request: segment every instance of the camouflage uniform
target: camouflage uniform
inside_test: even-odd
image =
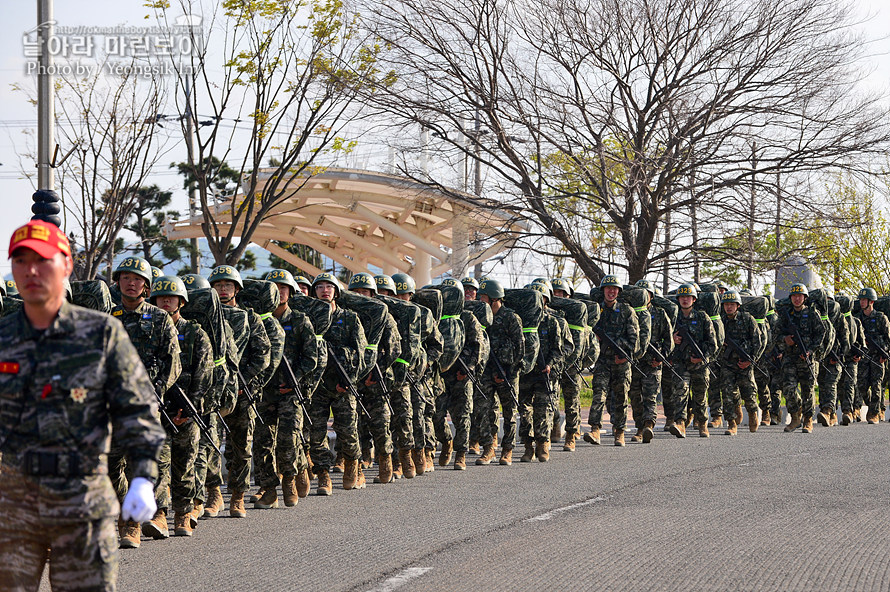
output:
[[[858,390],[864,404],[868,405],[868,416],[874,416],[884,409],[884,403],[882,383],[884,368],[879,360],[880,354],[870,346],[866,346],[871,360],[862,360],[859,365]],[[890,343],[890,323],[887,318],[882,312],[875,310],[867,317],[859,307],[853,314],[861,322],[865,341],[871,340],[886,352]]]
[[[646,351],[640,358],[639,366],[647,373],[643,375],[633,370],[629,392],[630,402],[636,427],[640,431],[646,422],[651,422],[653,427],[657,417],[656,407],[658,394],[661,387],[663,369],[659,359],[650,351]],[[669,359],[673,350],[672,328],[670,319],[665,311],[650,304],[649,309],[651,324],[649,343],[660,352]]]
[[[444,443],[453,440],[453,448],[455,452],[466,453],[469,445],[471,417],[473,410],[473,388],[469,375],[462,380],[457,379],[457,373],[464,373],[463,366],[456,361],[448,370],[442,373],[444,393],[437,404],[434,422],[436,439]],[[463,311],[461,315],[465,333],[464,346],[460,354],[460,358],[471,374],[477,372],[483,352],[484,331],[481,324],[471,312]],[[455,429],[453,437],[446,421],[446,413],[450,413]]]
[[[558,402],[558,396],[555,392],[556,377],[562,372],[565,358],[575,349],[567,323],[554,310],[546,309],[538,328],[540,347],[535,366],[529,373],[521,377],[519,383],[519,408],[520,420],[519,429],[520,437],[525,444],[533,442],[542,443],[549,440],[554,414],[554,409]],[[547,366],[551,366],[549,374],[543,372]]]
[[[166,391],[177,379],[181,371],[180,355],[178,333],[168,313],[144,301],[131,311],[118,304],[112,311],[111,315],[121,321],[145,368],[157,394],[163,398]],[[109,475],[117,493],[119,501],[123,501],[127,491],[130,476],[123,450],[113,437],[111,451],[109,455]],[[169,475],[170,467],[170,452],[168,447],[162,453],[157,465],[160,475]],[[160,492],[156,491],[156,501],[160,502]],[[165,429],[172,431],[169,426],[164,425]]]
[[[262,321],[256,313],[251,310],[245,310],[224,304],[222,310],[233,331],[235,341],[238,346],[240,362],[238,366],[246,384],[239,382],[239,393],[234,410],[225,418],[229,429],[226,438],[225,457],[228,474],[228,488],[230,492],[246,492],[250,486],[250,475],[252,456],[252,443],[255,426],[255,413],[243,389],[248,389],[255,399],[260,400],[262,386],[261,377],[265,368],[271,363],[271,345]]]
[[[818,311],[812,306],[804,305],[801,311],[788,310],[788,317],[781,320],[774,332],[774,340],[778,343],[782,356],[783,393],[786,399],[786,408],[790,414],[800,413],[805,418],[812,418],[814,413],[814,396],[815,380],[814,373],[818,373],[818,364],[813,358],[813,352],[823,341],[825,330]],[[789,346],[784,342],[784,337],[790,334],[789,320],[798,328],[807,348],[806,353],[810,355],[810,363],[801,358],[801,352],[797,345]],[[799,382],[801,393],[796,392]]]
[[[377,297],[391,305],[390,311],[397,324],[401,352],[392,367],[393,379],[391,383],[391,402],[393,409],[393,415],[390,422],[391,436],[395,446],[400,449],[409,449],[414,447],[414,439],[412,418],[413,412],[411,390],[406,378],[407,372],[415,362],[421,351],[421,309],[416,305],[389,297]]]
[[[501,306],[493,316],[493,324],[487,329],[490,345],[490,358],[479,380],[485,394],[474,395],[473,411],[480,433],[480,443],[485,446],[491,445],[497,433],[497,405],[499,400],[501,405],[504,425],[503,450],[512,450],[516,436],[516,424],[514,416],[517,410],[511,394],[510,384],[514,392],[518,392],[519,373],[524,355],[524,340],[522,323],[518,315],[506,306]],[[507,375],[505,378],[497,369],[495,358],[502,364]],[[495,374],[503,381],[495,382]]]
[[[839,394],[839,402],[843,413],[855,413],[856,418],[863,404],[862,397],[858,390],[858,368],[861,362],[857,362],[854,357],[853,347],[863,351],[867,348],[861,321],[850,312],[845,312],[844,316],[850,325],[850,350],[843,360],[847,371],[841,374],[838,390]]]
[[[280,485],[279,474],[285,477],[293,476],[305,469],[308,465],[302,444],[303,414],[285,364],[281,362],[278,366],[277,372],[264,388],[262,399],[258,406],[266,425],[258,427],[254,443],[254,451],[257,475],[255,480],[263,490],[272,490]],[[305,379],[316,369],[319,342],[315,337],[311,323],[306,315],[287,307],[277,320],[285,336],[282,357],[287,359],[296,380],[305,395],[306,391]]]
[[[602,416],[608,394],[612,393],[611,420],[614,433],[624,432],[626,421],[626,410],[631,377],[631,367],[629,359],[620,365],[614,361],[619,354],[604,340],[600,340],[601,353],[593,371],[592,382],[592,401],[589,413],[588,422],[593,429],[598,430],[602,428]],[[626,304],[615,302],[611,308],[607,304],[602,307],[600,319],[597,326],[608,334],[627,355],[633,355],[639,344],[639,322],[633,308]]]
[[[334,458],[327,444],[327,424],[329,416],[333,413],[333,428],[336,434],[338,451],[348,460],[358,460],[360,456],[357,427],[357,403],[352,392],[338,392],[336,387],[347,388],[337,368],[336,361],[329,358],[322,380],[312,397],[309,413],[312,421],[310,442],[314,473],[329,471]],[[332,322],[324,336],[325,344],[341,363],[351,384],[355,384],[367,343],[360,320],[354,312],[337,307],[332,311]]]
[[[376,454],[392,454],[393,446],[390,428],[391,416],[389,399],[391,395],[389,391],[394,383],[394,375],[391,367],[401,355],[401,343],[398,325],[392,315],[387,312],[384,328],[376,348],[377,352],[376,363],[384,378],[384,382],[380,383],[380,377],[372,366],[372,372],[360,380],[357,386],[363,401],[370,415],[370,419],[362,414],[358,419],[361,449],[370,449],[373,442]],[[370,387],[365,381],[371,382]]]
[[[166,474],[161,474],[156,489],[158,497],[158,508],[164,510],[170,507],[178,514],[191,513],[193,501],[196,497],[195,464],[198,455],[200,432],[194,420],[177,427],[178,432],[174,434],[168,431],[164,446],[171,459],[170,471]],[[176,384],[201,414],[206,409],[205,399],[212,384],[213,372],[213,363],[212,346],[208,336],[197,323],[181,318],[175,325],[178,333],[182,371]],[[171,417],[175,417],[175,409],[167,409]]]
[[[749,415],[749,422],[756,422],[758,406],[757,392],[754,377],[754,364],[749,365],[747,369],[741,369],[738,365],[742,358],[732,347],[725,345],[722,352],[720,370],[721,391],[723,398],[723,407],[729,415],[728,419],[740,422],[742,418],[733,418],[736,409],[742,400]],[[754,318],[750,313],[739,310],[733,318],[727,315],[721,306],[721,315],[727,341],[731,339],[748,354],[752,360],[756,359],[756,355],[763,345],[761,333]]]
[[[835,317],[830,319],[835,331],[835,342],[831,352],[824,358],[824,362],[820,365],[818,375],[819,405],[820,411],[828,415],[836,412],[838,387],[845,357],[849,350],[849,331],[847,322],[843,315],[838,311]]]
[[[21,310],[0,320],[0,451],[4,457],[0,481],[0,588],[37,590],[45,562],[51,549],[50,581],[54,589],[74,588],[113,591],[117,575],[117,534],[114,524],[120,508],[106,470],[112,428],[118,445],[128,454],[132,476],[157,481],[157,462],[164,438],[151,381],[120,323],[106,315],[63,303],[57,317],[46,331],[35,331]]]
[[[589,349],[590,333],[590,327],[584,326],[568,325],[571,335],[573,346],[571,354],[566,356],[564,368],[557,378],[564,402],[565,410],[565,433],[578,435],[581,431],[580,393],[582,380],[580,368]],[[555,424],[559,422],[558,411],[558,398],[555,412]]]
[[[690,405],[695,418],[699,422],[706,422],[706,399],[709,381],[708,363],[716,354],[718,347],[716,332],[710,318],[705,312],[693,309],[687,318],[681,309],[677,321],[676,333],[680,327],[685,327],[701,349],[705,357],[701,363],[694,364],[690,361],[695,351],[686,343],[681,343],[675,347],[672,358],[674,368],[682,379],[672,375],[672,391],[674,416],[673,421],[678,424],[686,421],[687,409]]]
[[[428,432],[427,419],[428,415],[434,412],[435,402],[435,394],[430,392],[429,381],[425,379],[433,374],[433,369],[441,356],[444,348],[444,344],[442,335],[438,328],[438,323],[431,311],[422,305],[418,305],[421,309],[421,335],[423,347],[423,351],[412,371],[422,387],[420,391],[412,388],[412,401],[414,440],[414,448],[418,450],[426,448],[429,440],[435,441],[435,433]],[[427,388],[423,388],[423,384],[427,384]]]

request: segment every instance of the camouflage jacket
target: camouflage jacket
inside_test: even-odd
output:
[[[245,380],[256,396],[259,392],[261,372],[271,363],[271,345],[262,322],[258,315],[251,310],[245,310],[231,306],[223,306],[222,309],[232,329],[238,349],[240,362],[238,366]]]
[[[860,319],[855,316],[850,312],[845,313],[847,319],[850,324],[850,342],[851,350],[845,358],[845,362],[853,362],[856,355],[852,348],[857,348],[862,351],[866,351],[867,345],[865,339],[863,327]]]
[[[778,345],[780,351],[786,354],[790,353],[803,354],[796,345],[788,346],[784,340],[784,336],[792,334],[792,328],[788,326],[789,319],[798,329],[804,342],[807,354],[812,355],[822,344],[825,333],[825,327],[822,323],[820,314],[814,307],[805,305],[800,312],[792,308],[787,310],[788,316],[780,315],[779,321],[774,329],[774,340]]]
[[[538,331],[540,342],[540,348],[535,367],[535,372],[542,372],[546,366],[550,365],[553,378],[562,371],[567,349],[570,353],[574,348],[567,324],[563,318],[549,309],[546,309],[543,317],[538,327]]]
[[[163,397],[166,391],[177,379],[181,371],[178,340],[178,334],[174,325],[168,314],[163,310],[144,301],[130,312],[120,304],[112,310],[111,315],[119,320],[123,325],[138,353],[158,394]]]
[[[120,506],[109,479],[107,463],[112,429],[117,443],[127,452],[133,476],[157,480],[157,461],[166,435],[158,420],[158,409],[151,382],[121,324],[110,316],[63,302],[57,317],[46,331],[35,331],[22,311],[0,319],[0,451],[3,460],[0,475],[0,506],[13,509],[29,499],[43,519],[62,523],[117,515]]]
[[[500,376],[495,359],[502,365],[507,375],[504,379],[512,381],[518,377],[521,369],[524,355],[524,339],[522,323],[519,316],[511,309],[502,305],[493,316],[493,323],[486,330],[489,337],[490,347],[490,358],[485,370],[485,374]]]
[[[281,361],[285,345],[285,333],[278,320],[271,312],[262,314],[255,313],[262,323],[270,344],[270,363],[260,372],[257,383],[262,387],[266,385],[277,371]]]
[[[865,341],[871,340],[886,352],[890,349],[890,322],[885,314],[879,311],[875,310],[867,317],[859,308],[853,312],[853,316],[859,320],[862,326]],[[872,354],[877,353],[872,349]],[[871,345],[867,348],[871,350]]]
[[[753,316],[748,312],[739,310],[732,319],[722,309],[722,305],[720,313],[724,328],[724,337],[727,342],[731,338],[751,359],[756,359],[756,354],[762,348],[761,333]],[[723,345],[722,359],[732,362],[732,368],[742,358],[730,345]]]
[[[385,380],[385,385],[376,384],[377,393],[382,389],[390,389],[393,383],[393,372],[391,368],[401,354],[401,342],[398,326],[393,316],[387,311],[384,326],[379,342],[376,346],[377,352],[375,364],[380,370]],[[364,386],[365,380],[369,378],[372,383],[379,383],[380,378],[377,374],[376,369],[372,366],[366,376],[360,379],[360,386]],[[370,343],[365,347],[371,347]]]
[[[176,384],[189,399],[200,413],[204,414],[210,409],[210,402],[206,399],[211,396],[211,388],[213,384],[214,366],[212,345],[209,338],[199,324],[180,317],[179,321],[175,325],[177,330],[180,349],[180,359],[182,370]]]
[[[421,336],[423,348],[423,353],[418,358],[415,373],[419,379],[425,376],[429,368],[438,361],[442,354],[444,349],[444,340],[438,328],[438,322],[430,310],[422,305],[418,305],[421,310]]]
[[[678,313],[677,324],[673,333],[679,333],[681,327],[686,329],[705,357],[702,363],[707,363],[714,357],[718,350],[717,334],[712,321],[708,314],[703,311],[693,309],[688,317],[684,315],[682,310]],[[685,363],[690,362],[691,358],[697,355],[694,348],[685,339],[674,349],[673,359]]]
[[[405,381],[407,371],[411,368],[422,351],[421,334],[421,307],[413,303],[399,300],[389,297],[377,296],[388,304],[390,312],[396,323],[400,342],[400,353],[392,367],[394,383],[397,387],[402,385]]]
[[[651,318],[651,327],[649,344],[660,352],[669,360],[674,348],[672,327],[670,319],[664,310],[655,306],[650,306],[649,310]],[[648,363],[652,361],[659,360],[647,347],[647,352],[642,356],[642,360]]]
[[[597,326],[610,336],[625,353],[632,356],[639,346],[639,337],[640,331],[638,317],[631,306],[620,302],[615,302],[611,308],[603,305],[601,309],[600,316]],[[601,339],[599,359],[612,362],[618,354],[607,341]]]
[[[343,388],[347,387],[341,376],[335,360],[330,357],[332,353],[343,367],[349,381],[355,386],[358,379],[357,375],[362,365],[364,352],[367,342],[363,328],[357,314],[338,306],[333,310],[331,324],[324,336],[326,347],[329,348],[328,362],[321,382],[328,391],[335,391],[337,384]]]
[[[487,347],[487,337],[482,326],[476,318],[470,311],[465,310],[461,312],[461,317],[464,327],[465,335],[464,346],[460,354],[460,358],[471,372],[475,373],[482,362],[483,355],[487,359],[486,351]],[[458,362],[451,367],[450,371],[463,373],[463,369]]]
[[[305,314],[287,307],[282,315],[277,319],[285,336],[282,358],[287,358],[296,379],[302,386],[304,378],[308,377],[316,368],[318,362],[319,344],[324,345],[315,336],[311,322]],[[268,382],[265,390],[277,393],[277,389],[282,385],[286,388],[292,388],[289,378],[286,374],[286,370],[283,362],[279,365],[276,379]]]

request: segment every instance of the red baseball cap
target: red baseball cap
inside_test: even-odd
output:
[[[53,224],[38,220],[32,220],[15,231],[11,238],[8,252],[10,259],[16,250],[23,247],[31,249],[44,258],[51,258],[57,253],[62,253],[67,257],[71,257],[70,244],[68,238],[60,229]]]

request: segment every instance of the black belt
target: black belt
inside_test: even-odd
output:
[[[27,451],[24,455],[23,473],[33,476],[51,476],[64,477],[81,476],[83,472],[81,466],[79,453],[73,452],[59,452]]]

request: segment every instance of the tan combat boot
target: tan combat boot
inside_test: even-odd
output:
[[[722,427],[722,416],[720,415],[715,415],[710,422],[710,423],[705,425],[706,428],[709,427],[717,428]]]
[[[513,448],[502,448],[501,457],[498,464],[505,466],[512,466],[512,456]]]
[[[470,440],[467,453],[472,453],[478,455],[480,454],[480,446],[479,442],[475,440]]]
[[[686,438],[686,421],[679,421],[671,424],[670,429],[671,433],[678,438]]]
[[[363,471],[362,471],[360,463],[357,462],[357,466],[356,481],[354,489],[362,489],[366,488],[366,480]]]
[[[230,498],[230,503],[229,516],[235,518],[246,518],[247,515],[244,502],[244,492],[240,491],[233,491]],[[277,499],[277,492],[276,494],[276,501]]]
[[[134,521],[125,521],[119,520],[119,529],[120,537],[119,548],[130,548],[135,549],[140,547],[141,541],[141,532],[139,523]]]
[[[879,422],[879,418],[878,414],[876,414],[868,413],[866,419],[867,423],[870,424],[876,424]]]
[[[813,420],[810,416],[803,419],[802,428],[802,433],[811,433],[813,428]]]
[[[359,461],[350,459],[345,459],[342,485],[344,490],[352,490],[357,484],[359,468]]]
[[[654,430],[655,426],[653,421],[649,420],[644,423],[642,431],[642,442],[647,444],[651,442],[654,437]]]
[[[756,408],[752,414],[749,410],[749,420],[748,425],[750,433],[756,433],[760,425],[759,417],[758,415],[760,410]]]
[[[842,415],[841,425],[846,426],[851,425],[854,421],[853,415],[851,412],[845,411]]]
[[[590,432],[584,434],[583,437],[584,441],[594,445],[600,445],[601,441],[600,432],[599,428],[592,428]]]
[[[403,478],[402,472],[401,465],[399,458],[398,450],[394,450],[391,456],[391,462],[393,469],[393,480],[397,480]]]
[[[550,441],[545,441],[537,444],[535,454],[539,462],[547,462],[550,457],[550,449],[551,445]]]
[[[642,428],[637,428],[635,434],[631,437],[631,441],[637,443],[642,442]]]
[[[426,467],[425,450],[416,448],[411,450],[411,455],[416,475],[420,476],[424,475]]]
[[[550,438],[552,442],[557,442],[563,437],[562,428],[562,423],[558,414],[554,418]]]
[[[360,461],[360,467],[363,469],[370,468],[373,464],[371,452],[371,448],[363,448]]]
[[[196,521],[202,517],[204,512],[204,506],[202,502],[194,498],[193,503],[193,509],[191,514],[193,521],[192,525],[193,529],[196,527]]]
[[[278,501],[277,488],[269,488],[264,491],[264,495],[254,503],[254,509],[270,509],[278,507]]]
[[[575,448],[575,444],[576,434],[572,433],[567,433],[565,437],[565,442],[563,447],[563,451],[574,452]]]
[[[743,408],[742,404],[738,404],[735,409],[736,415],[736,425],[737,427],[742,425],[744,415],[743,414]]]
[[[696,421],[696,425],[699,431],[700,438],[708,438],[709,436],[708,422],[704,419],[699,419],[701,420]]]
[[[672,433],[671,429],[674,425],[674,421],[666,418],[665,423],[663,430],[665,432]]]
[[[466,453],[462,452],[455,453],[454,466],[454,470],[462,470],[460,471],[466,470]]]
[[[299,501],[299,497],[296,485],[296,475],[284,475],[281,482],[283,502],[286,507],[294,507]]]
[[[330,470],[330,472],[335,473],[343,473],[345,469],[345,460],[342,454],[338,452],[335,457],[335,461]]]
[[[393,481],[393,471],[391,455],[385,453],[377,456],[378,470],[378,475],[374,480],[375,483],[387,484]]]
[[[769,410],[768,409],[764,409],[762,413],[760,424],[760,425],[765,426],[766,426],[770,425],[771,421],[771,415]]]
[[[495,456],[495,448],[493,442],[492,444],[486,445],[483,451],[483,453],[475,462],[476,465],[488,465],[494,460]]]
[[[251,495],[248,500],[251,503],[256,503],[260,499],[266,494],[266,488],[260,487],[256,493]]]
[[[730,419],[726,422],[728,426],[725,432],[725,435],[734,436],[737,434],[737,423],[734,419]]]
[[[157,540],[165,539],[169,537],[169,532],[167,524],[167,517],[166,510],[162,509],[158,509],[152,518],[149,522],[143,523],[142,528],[143,535]]]
[[[305,468],[295,476],[295,484],[298,497],[303,498],[307,497],[311,489],[311,474],[308,468]]]
[[[820,410],[816,416],[818,423],[824,427],[830,427],[830,420],[829,415],[825,410]]]
[[[192,536],[193,530],[189,513],[174,513],[174,536]]]
[[[533,441],[529,439],[525,443],[525,448],[524,453],[520,459],[520,462],[530,462],[535,455],[535,446]]]
[[[316,495],[323,496],[328,496],[332,495],[332,484],[329,472],[325,470],[321,470],[317,473],[318,483]]]
[[[791,421],[784,429],[785,432],[788,433],[792,432],[801,426],[802,420],[802,415],[800,410],[792,414]]]
[[[617,430],[614,433],[614,445],[617,447],[626,447],[625,440],[625,436],[623,431]]]
[[[447,466],[451,463],[453,450],[453,440],[448,440],[443,443],[441,452],[439,456],[439,465],[444,467]]]
[[[399,451],[399,462],[403,476],[407,479],[412,479],[416,473],[412,458],[412,451],[408,448],[401,448]]]
[[[223,499],[220,487],[217,486],[208,488],[207,493],[207,499],[205,500],[204,513],[202,519],[217,517],[223,506]]]
[[[431,473],[435,471],[434,450],[430,448],[426,448],[424,452],[425,462],[426,462],[425,469],[425,473]]]
[[[831,409],[829,412],[829,427],[833,427],[838,425],[838,420],[837,416],[836,411],[835,409]]]

